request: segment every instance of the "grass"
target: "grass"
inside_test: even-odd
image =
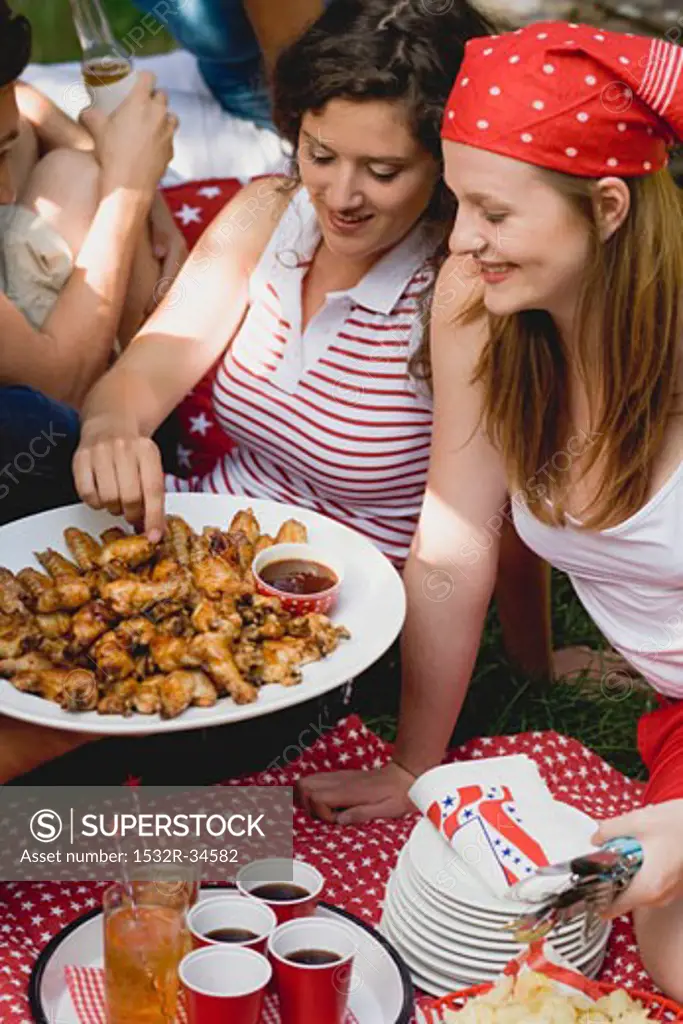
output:
[[[639,714],[650,707],[653,698],[637,693],[598,694],[589,698],[581,693],[580,687],[560,684],[535,684],[513,672],[502,657],[499,626],[493,610],[490,615],[473,683],[455,738],[459,741],[471,736],[553,729],[578,738],[622,771],[636,777],[643,777],[644,770],[635,748],[635,724]],[[14,8],[29,16],[34,28],[34,59],[40,61],[59,61],[79,59],[79,48],[70,17],[68,0],[14,0]],[[577,601],[566,578],[555,573],[553,592],[553,619],[555,644],[559,647],[580,644],[602,645],[602,639]],[[361,712],[368,723],[388,740],[395,737],[398,697],[397,672],[389,657],[382,662],[381,678],[373,673],[380,685],[364,686],[359,696]],[[102,0],[116,34],[121,39],[140,21],[141,15],[129,0]],[[165,32],[147,36],[140,52],[153,53],[170,49],[172,42]]]
[[[638,717],[655,706],[654,695],[618,687],[611,691],[599,684],[535,682],[516,673],[505,660],[496,612],[493,608],[489,614],[483,642],[468,697],[454,736],[456,744],[474,736],[508,734],[540,730],[552,730],[577,738],[625,774],[642,779],[647,776],[636,748],[635,731]],[[553,632],[556,648],[585,643],[597,648],[606,644],[577,600],[567,578],[558,572],[553,575]],[[360,695],[361,713],[368,724],[387,740],[395,739],[398,686],[394,683],[389,694],[384,686],[365,686]],[[389,671],[387,677],[395,679],[399,673]]]
[[[25,15],[32,23],[34,35],[33,60],[40,62],[54,62],[80,59],[80,49],[71,18],[69,0],[12,0],[13,9]],[[140,25],[143,15],[130,0],[102,0],[103,7],[110,20],[115,34],[121,41],[136,25]],[[167,51],[173,44],[169,35],[163,30],[157,33],[149,31],[137,52],[147,55]]]

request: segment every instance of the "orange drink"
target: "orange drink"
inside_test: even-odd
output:
[[[173,1024],[176,1015],[178,996],[178,966],[187,949],[187,933],[185,920],[189,902],[178,893],[171,905],[167,898],[155,899],[158,894],[152,885],[134,885],[132,889],[116,885],[106,891],[104,896],[105,980],[107,1000],[108,1024]]]

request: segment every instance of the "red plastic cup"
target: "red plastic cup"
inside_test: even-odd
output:
[[[319,871],[311,865],[301,861],[284,858],[266,858],[249,864],[239,871],[236,878],[238,890],[245,896],[251,897],[265,903],[274,911],[279,924],[292,920],[313,915],[320,899],[325,880]],[[253,891],[264,885],[295,885],[306,892],[306,896],[286,901],[259,896]]]
[[[298,615],[303,615],[313,612],[323,614],[329,613],[337,604],[342,587],[344,576],[344,570],[341,560],[333,553],[322,547],[304,543],[280,543],[264,549],[254,559],[252,567],[257,591],[264,596],[278,598],[284,609]],[[336,577],[337,583],[326,590],[313,594],[294,594],[279,590],[264,580],[261,575],[266,566],[272,563],[291,559],[315,562],[329,568]]]
[[[179,966],[179,977],[185,992],[189,1024],[260,1024],[265,992],[272,977],[272,968],[266,957],[250,949],[212,946],[196,950],[184,957]]]
[[[273,966],[275,985],[279,997],[281,1024],[343,1024],[348,1004],[355,947],[353,936],[348,928],[334,921],[317,917],[292,921],[278,927],[272,934],[268,942],[268,952]],[[307,965],[288,961],[286,955],[304,950],[322,950],[337,954],[339,958],[335,963],[320,965]]]
[[[265,955],[268,938],[278,923],[275,914],[268,905],[259,900],[244,896],[236,892],[229,892],[216,897],[200,901],[187,912],[187,923],[192,939],[193,949],[216,946],[224,948],[248,948]],[[245,929],[254,933],[257,937],[252,940],[227,943],[217,939],[209,938],[207,933],[219,928],[232,928]]]

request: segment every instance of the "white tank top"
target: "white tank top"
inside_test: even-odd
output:
[[[431,446],[432,402],[427,388],[410,377],[409,361],[423,335],[422,305],[436,278],[430,262],[435,242],[420,224],[379,260],[355,287],[326,294],[326,302],[302,332],[301,284],[321,237],[316,215],[307,192],[302,188],[291,200],[250,280],[250,305],[242,327],[225,354],[215,381],[213,397],[217,421],[236,445],[205,478],[167,478],[167,490],[220,492],[299,504],[332,517],[362,532],[398,564],[406,559],[423,499]]]
[[[636,513],[619,525],[598,531],[589,531],[570,525],[563,528],[545,525],[531,514],[523,500],[516,498],[512,501],[514,524],[521,539],[542,558],[568,575],[579,598],[594,622],[613,646],[662,694],[677,699],[683,698],[683,466],[682,462],[663,487]]]

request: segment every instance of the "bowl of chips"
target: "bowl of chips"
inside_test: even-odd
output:
[[[470,988],[422,1005],[419,1018],[420,1024],[645,1024],[656,1021],[683,1021],[683,1007],[655,993],[629,990],[601,982],[589,982],[589,995],[582,988],[573,990],[571,985],[558,984],[556,980],[538,971],[529,970],[515,975],[503,976],[495,985],[489,984]]]

